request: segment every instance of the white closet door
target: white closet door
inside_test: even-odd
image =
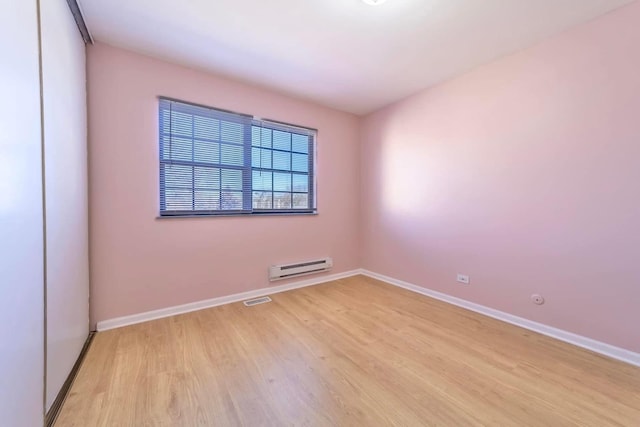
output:
[[[65,0],[41,0],[42,64],[43,76],[46,236],[47,295],[46,410],[50,408],[79,355],[89,331],[89,305],[87,166],[87,151],[85,46],[69,8]]]
[[[37,17],[36,0],[0,0],[0,256],[0,424],[15,427],[41,426],[43,422],[44,313],[42,174],[40,100]]]

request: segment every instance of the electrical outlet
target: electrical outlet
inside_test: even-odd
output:
[[[468,284],[470,283],[470,279],[468,275],[458,274],[457,275],[457,282],[463,283],[464,284]]]

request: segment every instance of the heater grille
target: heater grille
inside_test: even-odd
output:
[[[325,258],[297,263],[278,265],[270,267],[269,272],[269,278],[271,281],[284,279],[298,276],[327,271],[331,269],[332,265],[332,259],[328,257]]]

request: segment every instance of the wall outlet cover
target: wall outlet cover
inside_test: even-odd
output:
[[[468,275],[458,274],[457,275],[457,282],[463,283],[464,284],[468,284],[470,283],[470,279]]]

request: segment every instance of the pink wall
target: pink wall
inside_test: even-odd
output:
[[[270,264],[333,255],[336,273],[360,267],[638,352],[640,348],[640,266],[640,173],[639,160],[640,110],[640,3],[635,3],[592,22],[369,115],[363,119],[247,85],[100,44],[88,48],[90,160],[91,300],[92,326],[97,321],[269,286],[266,270]],[[318,128],[319,216],[239,218],[158,219],[157,95],[166,96]],[[548,299],[544,306],[533,305],[528,297],[539,292]],[[455,283],[456,272],[471,275],[470,286]]]
[[[296,261],[328,255],[334,258],[333,274],[359,267],[358,242],[358,117],[215,76],[100,44],[88,47],[91,270],[91,325],[97,321],[269,286],[266,270],[271,264]],[[318,129],[318,216],[227,217],[186,219],[158,219],[158,168],[157,99],[159,95],[279,120]]]
[[[635,351],[640,351],[640,109],[640,3],[636,3],[522,52],[492,63],[463,76],[369,115],[364,121],[361,137],[363,266],[367,269]],[[548,302],[542,306],[533,305],[528,298],[531,293],[542,293]],[[457,272],[472,276],[469,287],[455,282]]]

